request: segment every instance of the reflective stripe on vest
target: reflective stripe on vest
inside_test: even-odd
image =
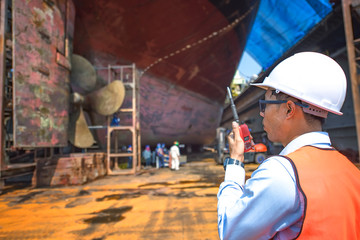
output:
[[[333,149],[321,149],[309,146],[305,146],[286,156],[293,166],[296,177],[297,185],[304,197],[305,202],[304,221],[298,239],[360,239],[360,171],[347,158],[337,151]]]

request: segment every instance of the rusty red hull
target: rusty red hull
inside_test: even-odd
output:
[[[260,0],[196,0],[192,1],[174,0],[148,0],[109,0],[105,1],[93,0],[37,0],[29,1],[13,1],[13,50],[14,92],[13,96],[14,114],[14,147],[59,147],[68,145],[69,110],[71,89],[69,79],[71,68],[70,60],[73,52],[83,56],[96,67],[106,67],[110,65],[124,65],[135,64],[140,76],[140,124],[142,144],[170,143],[176,140],[188,144],[199,144],[210,143],[215,136],[215,129],[219,126],[226,87],[230,84],[242,53]],[[105,134],[100,135],[100,142],[105,142]]]
[[[219,125],[222,111],[222,104],[225,98],[226,88],[230,83],[238,64],[245,45],[247,36],[256,13],[259,1],[254,0],[210,1],[206,0],[188,1],[169,1],[165,0],[147,1],[138,0],[134,1],[116,0],[105,1],[85,0],[78,0],[74,2],[76,9],[74,44],[74,52],[83,56],[96,66],[121,65],[134,63],[142,74],[140,80],[141,138],[143,144],[154,144],[158,142],[170,143],[175,139],[183,143],[194,144],[210,143],[215,135],[215,129]]]
[[[70,52],[68,39],[73,39],[73,26],[75,19],[75,9],[72,1],[59,0],[56,5],[50,1],[32,1],[18,0],[13,2],[13,31],[12,35],[13,43],[12,49],[13,53],[13,73],[14,77],[13,90],[14,130],[14,145],[22,147],[39,147],[62,146],[67,144],[68,113],[70,92],[69,83],[70,62],[69,58]]]

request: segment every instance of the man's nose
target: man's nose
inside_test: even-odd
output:
[[[264,117],[264,112],[261,112],[259,113],[261,117]]]

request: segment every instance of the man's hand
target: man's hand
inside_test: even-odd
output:
[[[228,139],[229,144],[230,156],[231,158],[236,159],[242,162],[244,161],[244,142],[240,136],[239,128],[239,124],[236,122],[232,122],[232,125],[233,131],[229,134]]]

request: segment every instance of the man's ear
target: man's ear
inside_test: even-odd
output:
[[[287,112],[287,113],[291,113],[292,109],[291,106],[289,106]]]
[[[296,109],[295,105],[296,106],[294,102],[289,100],[286,104],[287,110],[287,114],[286,112],[287,118],[289,118],[293,117],[294,113],[295,114]]]

